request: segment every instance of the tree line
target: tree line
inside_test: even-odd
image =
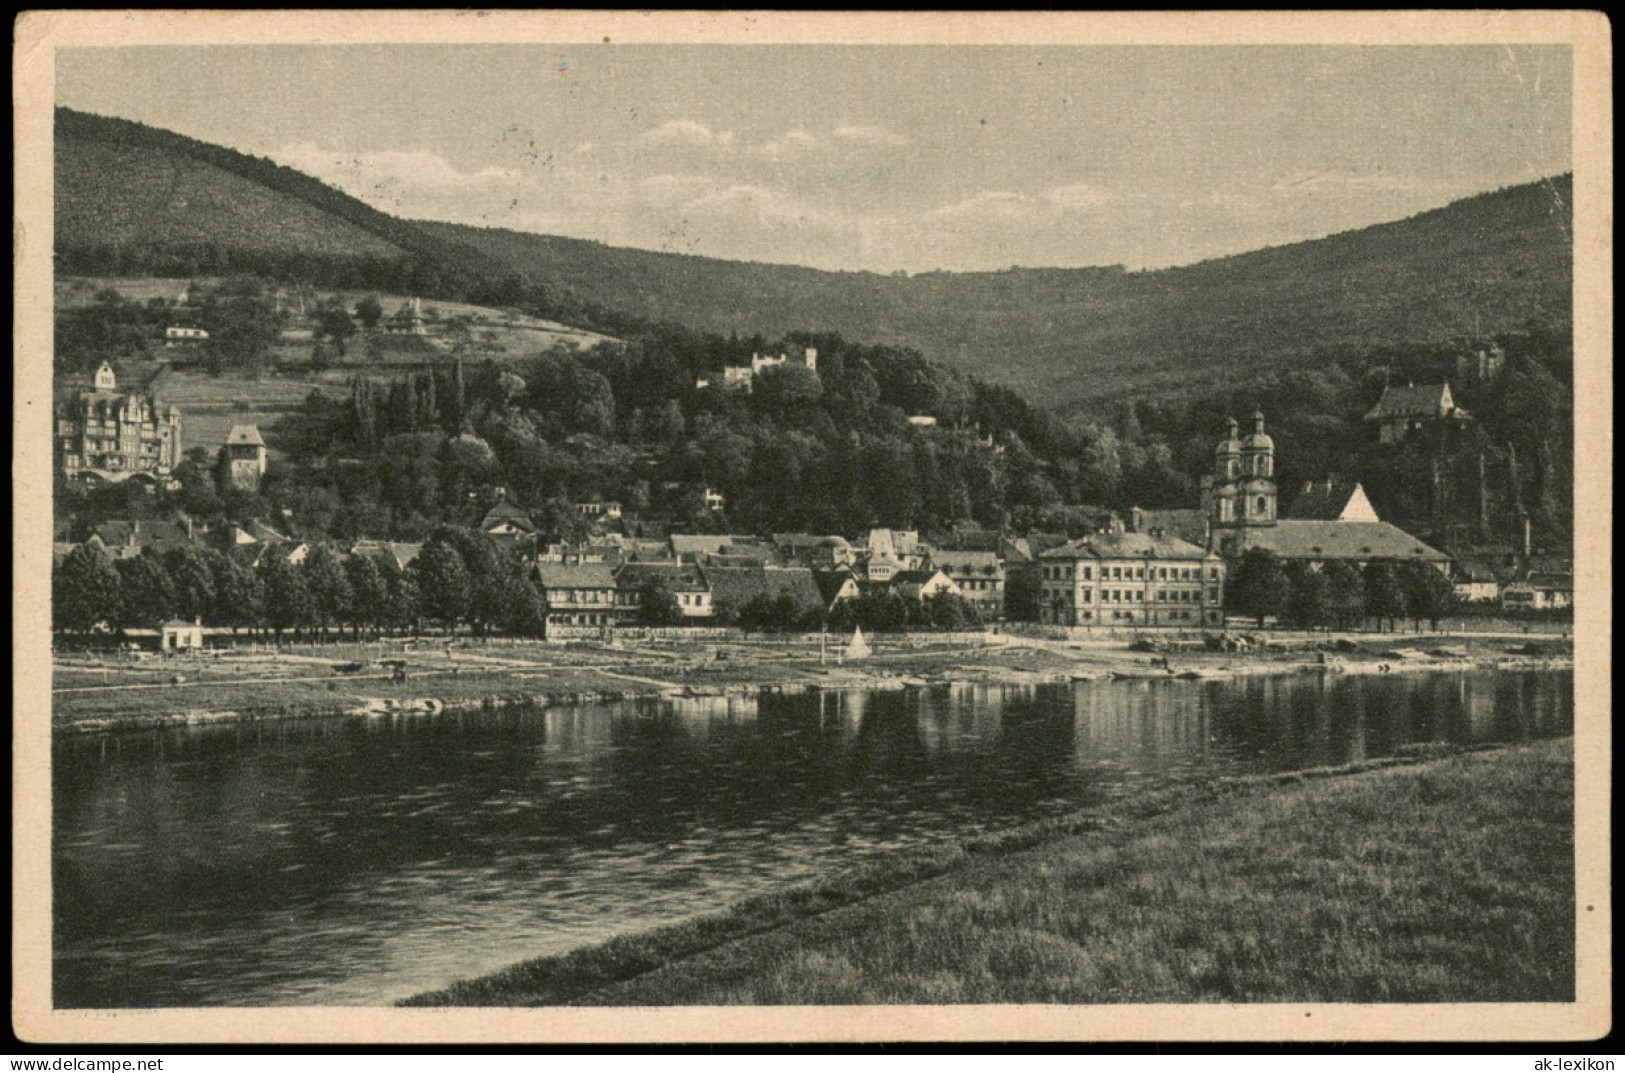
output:
[[[1411,618],[1416,629],[1426,620],[1437,630],[1439,621],[1456,611],[1458,604],[1454,586],[1441,572],[1426,563],[1373,561],[1361,568],[1345,561],[1330,561],[1317,569],[1302,561],[1284,562],[1270,549],[1249,548],[1230,572],[1225,591],[1227,610],[1255,617],[1261,628],[1267,615],[1287,624],[1306,628],[1333,627],[1343,630],[1359,627],[1372,620],[1392,631],[1398,618]]]

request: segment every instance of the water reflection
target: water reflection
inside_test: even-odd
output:
[[[1233,682],[1138,681],[1007,688],[966,685],[900,692],[639,702],[616,705],[234,725],[62,740],[55,750],[56,1002],[64,1006],[314,1003],[377,1003],[512,962],[713,909],[726,901],[890,852],[1103,802],[1188,774],[1281,770],[1383,755],[1411,742],[1511,740],[1570,732],[1572,674],[1474,672],[1408,676],[1260,678]]]

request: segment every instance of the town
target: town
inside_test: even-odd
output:
[[[277,479],[272,450],[256,424],[199,420],[195,441],[185,412],[153,391],[124,387],[111,362],[106,361],[62,404],[56,427],[59,476],[92,495],[118,491],[142,513],[93,521],[63,517],[54,551],[57,626],[65,642],[122,642],[172,652],[227,644],[240,634],[274,631],[279,641],[339,632],[471,631],[559,639],[605,636],[616,627],[734,626],[772,630],[958,630],[1022,621],[1082,629],[1224,631],[1229,615],[1308,628],[1370,626],[1410,618],[1435,622],[1458,612],[1563,613],[1572,603],[1571,563],[1539,552],[1524,543],[1441,550],[1382,520],[1359,483],[1327,477],[1282,490],[1264,412],[1229,421],[1200,480],[1200,503],[1173,509],[1073,508],[1065,530],[992,528],[966,518],[932,532],[879,526],[859,532],[716,532],[728,509],[724,493],[706,485],[689,489],[706,529],[686,532],[676,510],[633,509],[614,498],[572,502],[566,525],[541,524],[505,486],[485,482],[466,491],[479,520],[411,541],[381,531],[343,539],[309,533],[290,509],[273,516],[228,516],[220,496],[254,496]],[[1365,417],[1373,441],[1402,450],[1407,436],[1449,435],[1472,418],[1453,402],[1449,382],[1385,387]],[[335,322],[331,303],[288,336],[401,335],[435,341],[414,298],[387,319],[369,298]],[[793,358],[760,355],[694,382],[695,393],[743,392],[787,366],[818,378],[815,347]],[[209,331],[184,313],[184,301],[154,343],[159,381],[210,344]],[[1482,379],[1498,375],[1505,358],[1496,347],[1460,359],[1460,370]],[[948,434],[933,414],[909,414],[910,435],[921,439]],[[187,510],[200,483],[213,513]],[[976,428],[973,442],[993,454],[1003,448]],[[445,378],[465,393],[462,357]]]

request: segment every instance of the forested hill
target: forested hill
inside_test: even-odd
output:
[[[929,358],[1057,404],[1085,404],[1132,393],[1140,398],[1197,393],[1289,368],[1326,368],[1350,357],[1516,333],[1566,334],[1571,323],[1571,182],[1565,176],[1470,198],[1407,220],[1178,268],[1131,273],[1114,267],[891,276],[728,261],[611,247],[580,240],[398,219],[288,167],[136,123],[57,109],[56,167],[58,270],[69,274],[200,276],[244,272],[272,279],[510,306],[572,324],[622,335],[664,321],[728,335],[777,337],[795,331],[837,332],[849,340],[914,347]]]
[[[960,369],[1059,401],[1080,401],[1125,393],[1156,394],[1355,353],[1524,330],[1566,330],[1571,322],[1571,179],[1566,176],[1466,199],[1402,221],[1172,269],[1128,273],[1119,268],[1017,269],[987,273],[927,273],[910,277],[831,272],[616,248],[578,240],[444,224],[425,225],[432,233],[476,247],[531,277],[550,280],[588,299],[716,331],[768,334],[812,326],[860,339],[908,345]]]

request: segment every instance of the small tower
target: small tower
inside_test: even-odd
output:
[[[109,362],[103,361],[94,376],[93,384],[95,391],[115,391],[117,384],[115,372]]]

